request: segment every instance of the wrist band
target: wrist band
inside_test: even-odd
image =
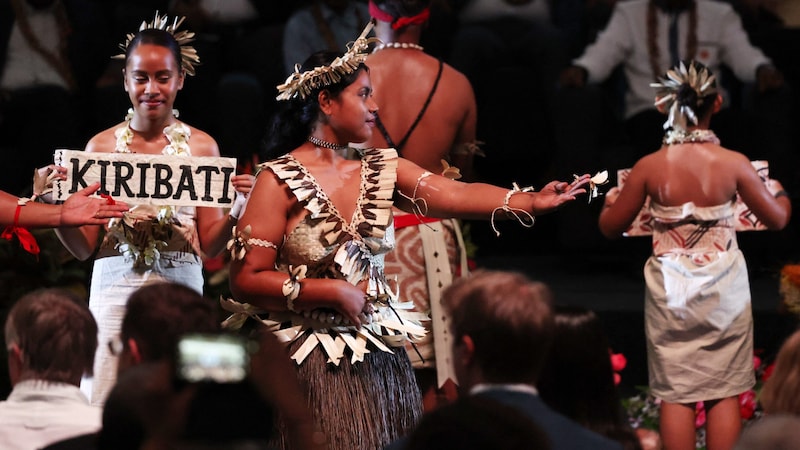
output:
[[[295,267],[289,265],[289,277],[283,282],[282,291],[287,300],[287,309],[293,312],[298,312],[294,307],[294,300],[298,298],[301,288],[300,281],[306,277],[307,269],[307,265],[302,265]]]
[[[229,217],[237,222],[246,205],[247,201],[247,197],[237,191],[235,200],[229,212]]]
[[[25,228],[19,226],[19,218],[22,206],[29,200],[25,199],[21,199],[17,204],[13,224],[6,227],[0,236],[0,237],[11,241],[15,235],[16,236],[24,250],[38,257],[40,249],[33,235]]]
[[[509,207],[510,198],[515,194],[525,192],[532,192],[534,189],[530,186],[521,189],[516,183],[512,183],[512,188],[506,194],[504,198],[503,205],[494,209],[492,213],[490,222],[493,229],[498,237],[501,235],[495,224],[495,215],[499,210],[507,213],[516,219],[523,226],[530,229],[535,223],[535,217],[529,212],[521,209]]]

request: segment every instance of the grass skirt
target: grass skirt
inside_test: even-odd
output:
[[[310,410],[319,428],[326,434],[330,450],[362,450],[383,449],[386,445],[407,434],[415,427],[422,413],[422,400],[409,359],[403,348],[394,348],[394,354],[374,349],[366,356],[364,361],[351,365],[350,360],[344,357],[338,367],[327,363],[327,358],[320,349],[315,349],[297,369],[298,380],[306,386]],[[283,440],[286,433],[284,425],[278,424],[281,431],[279,440],[273,443],[276,448],[289,449],[288,444]],[[289,344],[290,355],[302,344],[303,338]]]

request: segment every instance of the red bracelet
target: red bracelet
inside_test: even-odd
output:
[[[14,220],[13,224],[6,227],[0,237],[11,241],[16,234],[21,246],[28,252],[38,257],[40,249],[33,235],[25,228],[18,225],[22,205],[17,203]]]

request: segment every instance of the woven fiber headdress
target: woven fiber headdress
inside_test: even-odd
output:
[[[682,60],[678,66],[667,71],[666,77],[659,77],[659,82],[649,84],[656,89],[658,99],[654,104],[669,109],[667,121],[663,125],[664,129],[672,128],[676,130],[687,130],[689,121],[695,126],[698,120],[694,111],[690,105],[679,104],[677,96],[682,85],[687,84],[696,92],[700,103],[707,97],[718,93],[714,85],[715,77],[705,66],[698,67],[694,62],[690,62],[689,69]]]
[[[181,68],[189,75],[195,75],[195,66],[200,63],[199,57],[194,47],[187,44],[194,41],[195,33],[190,31],[177,31],[177,29],[184,21],[185,17],[175,17],[170,25],[170,23],[167,15],[159,16],[158,11],[156,11],[153,21],[149,23],[144,20],[139,28],[139,32],[148,29],[157,29],[166,31],[172,35],[179,45],[181,56]],[[116,59],[125,59],[125,55],[130,44],[135,36],[134,32],[126,35],[126,41],[118,45],[124,52],[112,57]]]
[[[370,21],[357,39],[347,45],[347,50],[342,56],[338,57],[328,65],[316,67],[316,68],[300,73],[300,64],[295,65],[295,72],[290,75],[283,84],[276,87],[279,93],[276,100],[287,100],[298,97],[304,99],[315,89],[337,83],[346,76],[355,72],[366,59],[369,54],[369,45],[373,43],[380,43],[379,39],[366,37],[374,25],[374,21]]]

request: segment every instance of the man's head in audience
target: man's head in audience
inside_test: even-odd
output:
[[[459,384],[465,390],[482,383],[501,384],[535,384],[552,340],[553,330],[553,319],[550,290],[544,283],[532,281],[520,273],[482,270],[457,280],[444,291],[442,300],[451,320],[454,365]]]
[[[145,286],[134,292],[129,298],[125,315],[122,323],[119,341],[109,343],[119,355],[118,373],[121,373],[131,366],[144,362],[152,362],[164,360],[174,360],[177,343],[182,335],[192,333],[212,333],[220,331],[220,321],[214,303],[190,288],[180,284],[163,282]]]
[[[16,302],[10,311],[5,324],[5,340],[8,353],[8,365],[10,378],[12,385],[27,380],[44,380],[52,382],[60,382],[78,386],[83,375],[92,373],[93,362],[97,346],[97,325],[87,305],[73,293],[60,289],[43,289],[29,293]]]

